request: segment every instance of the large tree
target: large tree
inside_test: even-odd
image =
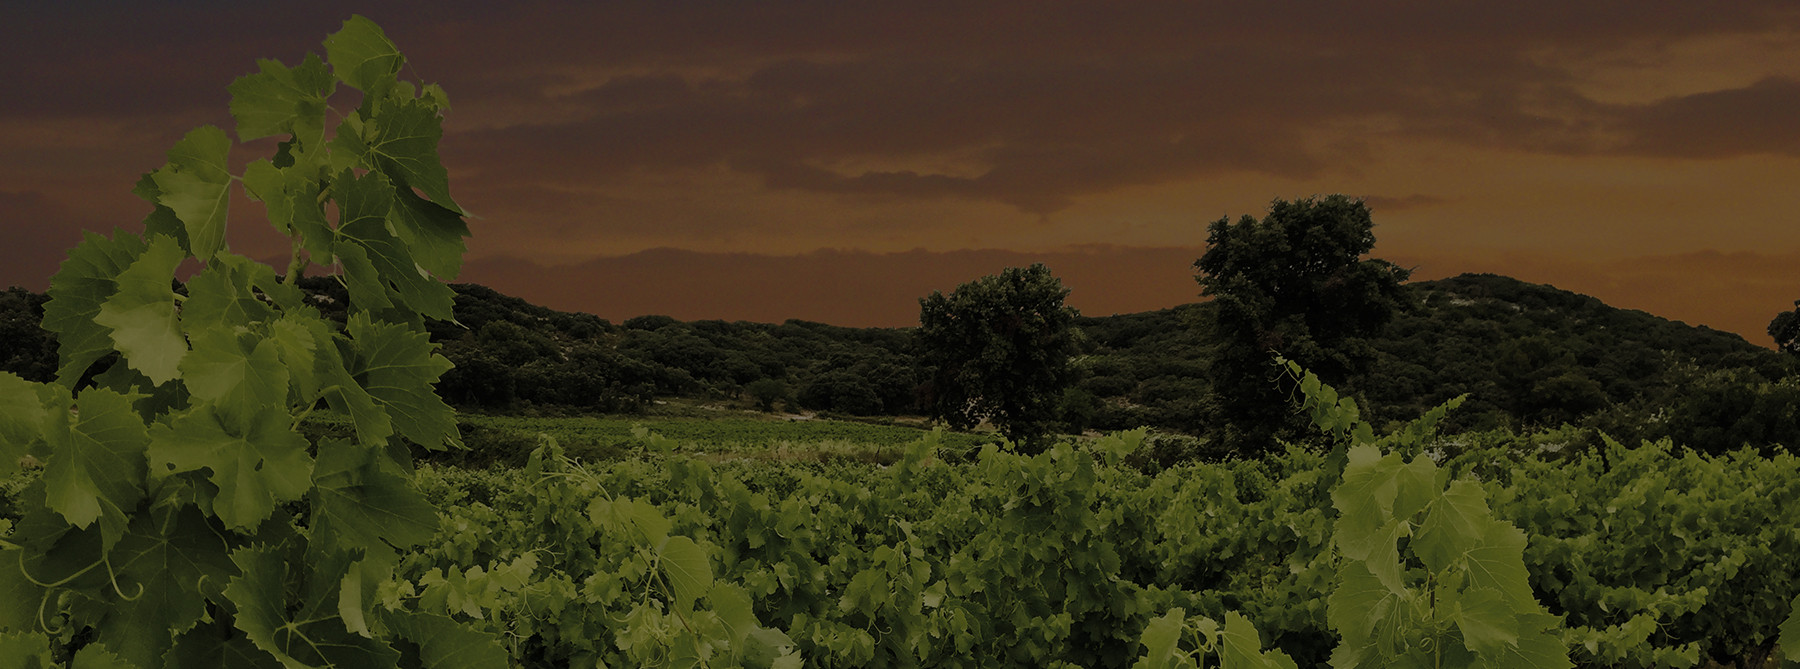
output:
[[[1078,349],[1079,333],[1073,324],[1078,312],[1063,304],[1069,290],[1041,263],[1027,268],[1014,268],[961,285],[948,296],[936,291],[921,300],[921,325],[917,333],[921,362],[933,370],[930,407],[934,418],[942,418],[958,429],[968,429],[985,419],[994,423],[1007,438],[1026,451],[1039,451],[1056,416],[1058,402],[1073,376],[1071,358]]]
[[[1774,340],[1779,350],[1789,353],[1800,354],[1800,300],[1795,300],[1796,309],[1779,313],[1771,322],[1768,327],[1767,332]]]
[[[1246,215],[1234,223],[1223,217],[1209,226],[1208,249],[1195,264],[1204,295],[1214,298],[1218,349],[1210,373],[1218,416],[1224,430],[1216,436],[1242,452],[1270,447],[1272,437],[1285,433],[1294,416],[1284,393],[1272,381],[1276,373],[1269,363],[1276,353],[1298,362],[1339,386],[1361,358],[1357,339],[1378,333],[1401,303],[1401,286],[1410,272],[1384,260],[1362,258],[1375,246],[1371,213],[1362,200],[1334,194],[1321,199],[1275,200],[1262,220]]]

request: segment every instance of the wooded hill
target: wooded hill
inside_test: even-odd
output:
[[[1363,373],[1333,381],[1362,400],[1377,422],[1404,420],[1461,393],[1470,401],[1452,417],[1452,428],[1532,428],[1571,424],[1597,427],[1623,439],[1669,437],[1704,450],[1800,441],[1800,388],[1795,357],[1751,344],[1737,335],[1610,306],[1590,297],[1492,274],[1407,283],[1408,306],[1378,338],[1352,342],[1366,362]],[[776,324],[641,316],[616,324],[589,314],[554,311],[474,284],[457,284],[456,323],[432,322],[427,328],[456,367],[442,378],[438,390],[452,405],[491,412],[642,411],[658,397],[681,397],[767,408],[869,416],[920,413],[922,385],[929,376],[915,364],[911,328],[845,328],[797,320]],[[1064,430],[1121,429],[1143,425],[1205,437],[1212,395],[1204,374],[1213,351],[1208,303],[1195,303],[1158,311],[1078,319],[1086,340],[1080,379],[1063,397]],[[28,379],[45,380],[54,370],[54,342],[37,325],[44,296],[14,288],[0,298],[0,364]],[[327,316],[339,316],[346,299],[339,283],[315,276],[302,283]]]

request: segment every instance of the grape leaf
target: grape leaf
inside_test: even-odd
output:
[[[147,238],[161,234],[175,238],[185,251],[191,252],[186,229],[174,211],[161,203],[161,191],[156,185],[153,172],[148,172],[143,174],[133,189],[133,193],[153,205],[151,213],[147,215],[143,221],[143,237]]]
[[[208,480],[220,489],[214,505],[215,515],[229,528],[251,530],[268,518],[276,504],[299,499],[309,489],[313,463],[307,452],[308,440],[291,430],[288,415],[282,405],[266,405],[253,414],[245,415],[246,430],[225,427],[211,404],[203,404],[167,424],[158,424],[151,432],[149,463],[159,471],[180,472],[210,469]]]
[[[45,408],[46,398],[50,388],[27,381],[9,372],[0,372],[0,479],[8,478],[19,470],[19,461],[34,443],[40,441],[48,413]]]
[[[271,408],[285,411],[288,392],[288,368],[280,363],[279,345],[274,341],[216,326],[196,332],[193,337],[194,348],[182,362],[183,380],[193,397],[213,403],[218,407],[220,416],[239,428],[249,427],[250,416]]]
[[[1342,635],[1345,645],[1361,646],[1372,638],[1377,627],[1385,624],[1391,626],[1398,624],[1397,618],[1402,614],[1407,595],[1394,593],[1375,576],[1363,562],[1347,561],[1339,569],[1338,584],[1327,599],[1327,619],[1331,627]]]
[[[308,405],[319,397],[320,391],[316,360],[319,343],[300,317],[287,315],[270,324],[270,341],[274,343],[280,363],[289,373],[299,403]]]
[[[177,366],[187,351],[187,344],[178,326],[174,292],[171,283],[174,271],[185,256],[173,238],[158,236],[151,240],[148,249],[117,277],[118,290],[103,303],[94,318],[95,323],[112,329],[111,337],[116,348],[132,368],[141,372],[157,386],[178,376]]]
[[[320,444],[313,474],[312,507],[314,515],[313,537],[315,550],[377,549],[385,545],[404,548],[424,543],[433,537],[439,525],[436,510],[402,475],[385,469],[380,463],[384,460],[379,451],[337,440],[329,440]]]
[[[43,328],[57,334],[60,363],[56,378],[59,383],[72,389],[93,364],[114,350],[110,329],[93,322],[102,305],[118,288],[116,277],[145,252],[146,246],[142,239],[129,233],[118,232],[110,239],[90,232],[85,234],[84,241],[72,249],[58,272],[52,279],[44,309]]]
[[[326,37],[324,43],[332,71],[340,81],[366,93],[381,91],[392,85],[405,60],[395,46],[375,23],[359,15],[355,15],[346,20],[340,30]]]
[[[1445,598],[1444,606],[1453,610],[1454,619],[1466,646],[1482,656],[1492,658],[1508,647],[1516,647],[1520,634],[1518,619],[1510,604],[1499,591],[1489,588],[1468,588]]]
[[[272,656],[256,647],[246,636],[231,628],[231,619],[222,617],[211,623],[203,624],[178,636],[170,650],[164,655],[162,664],[149,666],[185,669],[282,669],[283,665]]]
[[[1157,667],[1173,666],[1178,650],[1178,646],[1185,619],[1185,610],[1177,607],[1169,610],[1164,615],[1149,621],[1140,637],[1139,642],[1145,649],[1143,657],[1149,661],[1150,666]]]
[[[159,203],[170,208],[184,224],[194,257],[207,260],[223,247],[228,212],[230,175],[227,169],[227,158],[231,143],[225,132],[209,124],[189,132],[168,154],[169,163],[152,174],[152,179],[160,192]]]
[[[272,318],[276,312],[256,297],[251,288],[255,283],[273,283],[273,270],[267,266],[232,253],[220,253],[204,270],[186,283],[188,298],[181,306],[180,318],[184,331],[191,335],[201,330],[217,328],[222,324],[229,326],[240,326]]]
[[[397,180],[396,196],[389,220],[392,228],[406,245],[419,265],[443,280],[454,280],[459,273],[466,248],[463,239],[470,234],[461,214],[418,196],[402,180]]]
[[[1790,604],[1790,611],[1787,618],[1778,628],[1779,636],[1779,643],[1784,657],[1796,661],[1800,661],[1800,596],[1796,596]]]
[[[282,133],[292,134],[304,148],[316,146],[322,141],[326,101],[335,85],[323,62],[314,54],[309,53],[300,65],[290,68],[275,60],[257,60],[260,72],[238,78],[227,89],[231,95],[230,110],[237,123],[237,132],[240,142]]]
[[[231,555],[241,572],[224,591],[225,597],[238,608],[233,622],[257,647],[272,655],[289,669],[302,669],[317,666],[375,667],[396,665],[398,654],[384,644],[349,633],[340,618],[318,614],[335,609],[335,602],[321,600],[315,591],[299,603],[291,619],[286,587],[288,564],[284,551],[261,546],[241,549]],[[319,565],[310,565],[309,576],[319,578]]]
[[[416,644],[419,650],[418,665],[426,669],[471,669],[509,666],[510,659],[494,635],[479,631],[441,614],[405,612],[391,616],[388,625],[397,635]]]
[[[463,211],[449,196],[447,171],[440,162],[437,147],[442,135],[441,121],[436,108],[426,101],[410,100],[385,110],[373,123],[374,136],[367,144],[367,159],[406,188],[418,188],[430,201],[460,215]]]
[[[1468,480],[1459,480],[1452,483],[1439,500],[1434,503],[1412,544],[1413,549],[1430,571],[1441,572],[1468,549],[1482,545],[1482,538],[1496,522],[1492,518],[1480,485]]]
[[[330,331],[323,322],[315,319],[301,321],[311,334],[316,343],[314,377],[322,387],[321,392],[333,408],[350,416],[360,442],[369,445],[385,443],[395,430],[388,414],[351,374],[339,344],[349,345],[342,335]]]
[[[143,482],[146,470],[144,451],[149,437],[144,423],[132,407],[132,398],[106,389],[89,388],[77,396],[78,418],[63,410],[51,410],[45,434],[51,453],[43,474],[47,504],[77,528],[87,528],[98,520],[105,547],[111,548],[125,532],[129,513],[144,496]]]
[[[669,584],[675,605],[682,609],[690,609],[698,598],[711,590],[713,583],[711,567],[706,554],[692,539],[684,536],[674,536],[668,538],[660,548],[660,564]]]
[[[55,666],[51,652],[48,638],[41,633],[33,632],[16,632],[0,630],[0,658],[5,658],[7,668],[16,667],[20,669],[47,669]]]
[[[287,179],[284,169],[275,167],[269,159],[259,159],[246,165],[242,178],[243,185],[248,195],[254,200],[263,202],[270,223],[284,234],[289,233],[294,215],[293,201],[288,196],[286,188]]]
[[[397,324],[371,322],[366,314],[351,316],[346,328],[356,352],[356,364],[352,372],[373,399],[387,410],[396,431],[416,443],[434,450],[461,443],[452,410],[436,393],[433,385],[452,365],[447,359],[432,352],[434,347],[426,333]]]
[[[1251,622],[1236,611],[1228,611],[1225,615],[1226,620],[1222,637],[1221,669],[1297,669],[1295,662],[1284,653],[1278,650],[1263,652],[1260,636]]]
[[[1522,613],[1538,610],[1539,606],[1529,585],[1527,572],[1522,555],[1528,540],[1522,531],[1505,522],[1492,521],[1480,539],[1480,547],[1466,551],[1469,587],[1484,587],[1499,590],[1515,607],[1515,611]]]
[[[236,572],[220,534],[208,525],[206,518],[193,506],[160,505],[134,516],[126,534],[109,558],[117,569],[120,589],[136,597],[109,603],[113,609],[97,628],[102,638],[108,639],[117,653],[139,666],[153,667],[170,648],[174,637],[192,628],[205,616],[208,589],[214,596]],[[154,627],[142,624],[146,620],[159,621]]]
[[[338,204],[340,215],[336,249],[344,264],[352,301],[365,311],[378,312],[390,303],[388,291],[410,310],[438,320],[453,319],[454,290],[424,273],[406,245],[389,230],[387,220],[394,198],[394,186],[376,172],[357,177],[347,171],[336,180],[333,198]],[[361,250],[360,256],[351,247]]]

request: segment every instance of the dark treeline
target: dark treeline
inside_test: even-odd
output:
[[[1594,427],[1620,439],[1667,438],[1713,453],[1738,446],[1800,443],[1800,379],[1796,379],[1796,357],[1753,345],[1736,335],[1608,306],[1594,298],[1492,274],[1407,283],[1402,307],[1380,336],[1360,341],[1370,359],[1366,369],[1340,384],[1371,410],[1377,422],[1402,421],[1464,392],[1470,399],[1451,419],[1453,429],[1523,429],[1567,424]],[[915,356],[912,329],[840,327],[796,320],[775,324],[642,316],[616,324],[592,315],[549,310],[475,284],[455,285],[457,321],[427,324],[442,353],[456,365],[439,383],[439,392],[455,406],[488,411],[638,412],[661,396],[739,403],[768,410],[821,411],[864,416],[926,413],[929,375]],[[1207,373],[1218,346],[1208,302],[1151,312],[1076,319],[1084,340],[1076,380],[1065,392],[1059,409],[1063,431],[1124,429],[1144,425],[1204,438],[1218,409]],[[44,296],[15,288],[0,296],[0,368],[36,381],[54,374],[54,340],[38,327]],[[341,317],[342,287],[329,277],[312,277],[302,283],[325,314]]]

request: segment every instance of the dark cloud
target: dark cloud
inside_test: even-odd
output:
[[[40,3],[11,9],[0,38],[0,177],[6,184],[7,281],[32,283],[75,233],[141,218],[144,206],[125,193],[140,172],[157,167],[170,143],[197,124],[231,125],[224,86],[266,56],[294,63],[354,11],[376,19],[412,60],[411,75],[443,84],[454,101],[442,153],[461,201],[484,216],[475,230],[563,258],[660,246],[730,248],[734,237],[777,238],[793,254],[836,245],[947,248],[1011,243],[1014,229],[1074,212],[1096,200],[1164,188],[1239,189],[1212,199],[1159,197],[1212,212],[1226,198],[1299,196],[1263,188],[1367,189],[1377,213],[1444,214],[1431,229],[1455,230],[1460,209],[1495,200],[1489,183],[1448,184],[1461,164],[1392,165],[1380,184],[1354,181],[1419,145],[1444,146],[1446,154],[1708,161],[1748,155],[1800,156],[1800,85],[1778,56],[1746,59],[1726,76],[1697,83],[1658,79],[1678,46],[1696,40],[1768,44],[1772,54],[1799,52],[1800,6],[1784,0],[1750,0],[1723,5],[1679,1],[1294,3],[1009,1],[976,3],[924,0],[902,4],[635,0],[603,3],[408,2],[367,7],[341,3]],[[862,288],[904,303],[927,275],[955,284],[1000,261],[846,253],[798,256],[805,266],[871,277],[860,263],[897,273]],[[842,300],[822,273],[796,280],[790,261],[707,258],[791,288],[758,292],[754,281],[729,281],[716,311],[758,306],[768,318],[806,316],[806,299]],[[1650,88],[1619,98],[1596,93],[1596,64],[1649,74]],[[669,272],[613,258],[588,269],[596,285],[641,285],[621,267],[684,284]],[[1092,285],[1169,302],[1193,290],[1165,276],[1154,290],[1094,279]],[[1082,213],[1091,220],[1170,221],[1184,214],[1137,210]],[[1066,257],[1073,277],[1097,261],[1111,252]],[[1039,247],[1081,241],[1074,233],[1017,242]],[[237,247],[260,255],[279,244],[262,236]],[[649,300],[661,293],[641,290],[607,299]],[[1181,243],[1173,233],[1147,243]]]
[[[1626,138],[1621,149],[1623,153],[1678,158],[1720,158],[1751,154],[1776,154],[1800,157],[1800,82],[1782,78],[1765,78],[1749,86],[1677,97],[1621,111],[1620,129]]]

